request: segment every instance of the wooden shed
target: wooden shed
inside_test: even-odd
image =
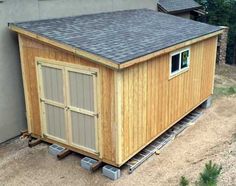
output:
[[[222,32],[219,27],[209,25],[145,9],[140,9],[63,18],[19,23],[10,23],[9,28],[18,33],[27,115],[28,131],[35,137],[50,143],[56,143],[74,151],[118,167],[122,165],[139,151],[150,143],[178,121],[206,100],[212,94],[218,35]]]

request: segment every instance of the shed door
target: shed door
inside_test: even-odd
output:
[[[57,66],[42,64],[40,65],[41,71],[41,76],[40,74],[41,84],[41,91],[40,100],[42,104],[42,109],[44,121],[44,127],[43,131],[44,135],[46,135],[62,142],[66,142],[67,141],[66,132],[66,107],[64,89],[65,85],[63,75],[63,70],[64,69]]]
[[[68,86],[67,90],[68,108],[69,123],[71,132],[71,141],[72,145],[81,147],[92,151],[97,152],[97,129],[96,125],[97,121],[96,98],[96,76],[93,72],[81,71],[67,68],[67,76]]]

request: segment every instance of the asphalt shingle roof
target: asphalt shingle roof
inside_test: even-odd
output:
[[[168,12],[172,12],[184,10],[192,9],[201,7],[202,6],[193,0],[159,0],[158,4]]]
[[[154,11],[145,9],[140,9],[138,10],[132,10],[103,13],[63,18],[44,20],[18,23],[14,23],[14,25],[50,39],[75,47],[111,60],[115,63],[119,64],[142,56],[177,44],[201,36],[220,30],[220,28],[206,24]]]

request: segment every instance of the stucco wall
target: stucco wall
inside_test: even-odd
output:
[[[13,137],[19,134],[21,129],[26,129],[25,107],[24,102],[24,97],[21,74],[20,64],[17,40],[16,34],[9,31],[7,27],[8,22],[24,21],[42,19],[77,15],[108,11],[142,8],[156,9],[156,0],[0,0],[0,91],[0,143]]]

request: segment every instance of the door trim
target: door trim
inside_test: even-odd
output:
[[[90,67],[79,64],[76,64],[64,61],[61,61],[50,59],[39,57],[35,57],[35,60],[36,64],[39,63],[49,64],[58,66],[58,65],[62,67],[63,68],[65,67],[75,69],[89,71],[95,72],[99,73],[99,69],[94,67]]]
[[[100,118],[93,115],[96,114],[100,115],[100,107],[98,103],[100,103],[100,80],[99,69],[97,68],[84,66],[79,64],[74,64],[67,62],[48,59],[43,58],[39,57],[35,57],[35,63],[37,80],[38,92],[38,101],[40,109],[40,115],[41,133],[41,137],[43,137],[54,140],[66,145],[94,154],[99,155],[99,158],[102,158],[102,130]],[[87,111],[81,108],[79,112],[94,116],[95,121],[95,126],[96,152],[92,149],[77,145],[72,143],[72,136],[70,128],[71,122],[69,116],[69,112],[64,109],[66,122],[66,139],[65,141],[61,139],[44,133],[46,130],[45,112],[43,104],[48,103],[53,101],[45,99],[44,98],[41,102],[40,98],[42,94],[42,78],[40,73],[42,73],[39,68],[38,65],[42,65],[59,69],[62,69],[63,75],[63,82],[65,86],[63,89],[65,106],[67,106],[68,97],[67,93],[68,87],[68,80],[67,69],[85,74],[91,75],[97,78],[93,78],[94,84],[94,106],[95,108],[94,113]],[[74,110],[73,106],[68,108]]]

